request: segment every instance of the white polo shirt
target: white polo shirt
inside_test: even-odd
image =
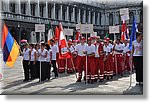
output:
[[[28,47],[25,51],[25,47],[23,50],[23,60],[29,60],[29,53],[30,49]]]
[[[99,46],[99,44],[96,44],[95,47],[95,57],[100,57],[99,54],[98,50]]]
[[[134,46],[134,51],[133,56],[143,56],[143,41],[139,42],[138,43],[137,40],[133,41],[132,45],[133,43]]]
[[[86,50],[88,55],[89,54],[95,53],[95,45],[91,44],[90,46],[87,44],[84,50],[85,52]]]
[[[31,52],[31,57],[30,61],[34,61],[35,60],[35,56],[36,50],[34,48]]]
[[[120,51],[124,49],[124,48],[123,44],[119,43],[121,44],[116,44],[115,46],[115,50],[119,50]],[[115,51],[115,54],[122,54],[122,53]]]
[[[111,50],[109,46],[105,46],[104,44],[103,49],[105,53],[106,51],[106,55],[109,55],[107,54],[111,52]]]
[[[38,60],[42,62],[46,62],[47,57],[44,57],[47,51],[45,48],[41,53],[41,49],[39,49],[38,52],[40,55],[38,59]]]
[[[50,62],[51,57],[50,54],[52,51],[50,48],[47,52],[47,57],[46,62]]]
[[[51,45],[52,56],[52,60],[56,60],[56,55],[59,51],[58,46],[57,45],[53,45],[52,47]]]
[[[124,45],[123,53],[126,54],[127,53],[127,56],[130,56],[129,52],[128,54],[127,52],[131,51],[130,50],[129,45],[128,43],[125,47]]]
[[[83,45],[79,44],[78,44],[75,49],[78,53],[79,56],[85,56],[85,54],[83,53],[86,46],[86,44]]]

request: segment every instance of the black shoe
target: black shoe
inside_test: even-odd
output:
[[[103,82],[105,80],[101,79],[100,78],[99,82]]]
[[[24,79],[23,82],[26,82],[30,80]]]
[[[94,81],[96,80],[91,80],[91,84],[94,84]]]
[[[109,76],[107,76],[107,80],[109,80]]]
[[[79,79],[75,82],[81,82],[81,79]]]
[[[110,79],[113,79],[113,75],[111,75]]]

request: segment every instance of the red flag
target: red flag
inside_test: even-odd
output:
[[[81,36],[81,35],[80,31],[77,31],[76,34],[76,40],[80,40]]]
[[[59,39],[59,30],[57,26],[56,25],[55,32],[55,38]]]
[[[123,41],[129,38],[129,34],[128,36],[129,32],[128,29],[126,25],[126,23],[127,22],[123,21],[122,28],[121,40]]]
[[[64,34],[63,33],[63,28],[61,23],[59,23],[59,32],[60,30],[59,34],[60,32],[59,37],[59,59],[71,58],[71,53],[69,52],[67,46],[68,48],[68,45]]]

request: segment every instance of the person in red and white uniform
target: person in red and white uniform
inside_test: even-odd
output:
[[[108,47],[108,43],[107,40],[104,40],[104,44],[103,49],[105,54],[104,55],[104,60],[103,58],[104,64],[105,75],[107,79],[108,80],[109,80],[111,76],[110,73],[111,69],[110,68],[110,54],[111,50],[109,46]]]
[[[87,56],[87,67],[85,71],[85,75],[87,75],[86,78],[87,78],[87,82],[90,83],[94,83],[95,79],[95,46],[96,45],[92,44],[91,40],[92,42],[92,38],[90,37],[89,36],[87,44],[84,50],[84,52]]]
[[[131,52],[129,46],[129,40],[126,39],[124,42],[124,46],[125,44],[123,51],[124,62],[124,66],[122,67],[126,67],[124,69],[124,72],[126,69],[129,73],[130,69],[130,64],[129,60]]]
[[[78,71],[77,66],[76,68],[77,62],[77,51],[75,50],[77,45],[77,40],[73,40],[73,45],[72,46],[74,50],[74,52],[72,52],[73,57],[73,61],[76,73]]]
[[[74,65],[73,60],[72,58],[67,58],[67,73],[73,73],[74,71],[74,67],[73,69]],[[75,50],[72,46],[72,39],[69,39],[68,44],[68,50],[72,57],[73,54],[72,54],[74,51]]]
[[[111,71],[107,72],[107,75],[109,72],[109,74],[111,77],[112,80],[113,76],[113,72],[114,66],[113,55],[113,51],[114,45],[111,43],[109,42],[111,42],[109,38],[106,38],[107,43],[110,49],[109,62],[110,60],[110,70]]]
[[[96,39],[96,43],[94,44],[95,46],[95,82],[96,80],[97,82],[100,71],[100,66],[101,68],[100,61],[100,57],[99,53],[100,49],[99,51],[100,45],[100,37],[97,37]]]
[[[116,68],[115,73],[120,74],[122,77],[123,73],[123,44],[120,43],[120,39],[116,39],[114,48],[114,52],[115,56],[114,54],[115,58],[115,67],[117,67],[117,70]]]
[[[83,53],[86,46],[85,42],[85,38],[83,36],[81,39],[81,43],[76,46],[76,50],[78,55],[77,56],[77,63],[76,61],[77,65],[76,66],[78,70],[79,75],[78,73],[78,78],[76,82],[81,82],[82,76],[82,72],[84,67],[84,71],[85,73],[86,61],[85,62],[86,57],[84,53]]]

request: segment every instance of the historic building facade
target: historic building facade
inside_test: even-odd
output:
[[[39,34],[34,32],[35,28],[34,24],[40,24],[38,23],[46,24],[46,32],[42,34],[42,35],[44,39],[42,40],[47,40],[48,24],[50,20],[54,29],[58,24],[61,21],[64,28],[69,28],[74,29],[74,33],[76,28],[75,28],[77,23],[88,24],[93,24],[94,26],[94,31],[99,35],[103,36],[107,31],[108,33],[108,28],[109,26],[118,25],[121,27],[121,23],[122,24],[119,12],[119,9],[125,7],[129,8],[129,13],[130,19],[127,23],[129,27],[130,31],[133,22],[134,16],[136,19],[136,21],[142,31],[143,21],[143,2],[138,3],[140,4],[135,4],[121,5],[116,6],[112,7],[106,4],[102,4],[100,3],[96,5],[89,3],[76,2],[72,1],[68,2],[58,2],[55,0],[51,1],[47,0],[43,1],[43,2],[39,0],[18,0],[14,1],[10,0],[5,0],[1,1],[1,19],[6,22],[7,25],[10,31],[16,40],[19,41],[22,39],[26,39],[30,42],[35,42],[31,40],[31,36],[35,36],[37,42],[38,40],[39,42]]]

